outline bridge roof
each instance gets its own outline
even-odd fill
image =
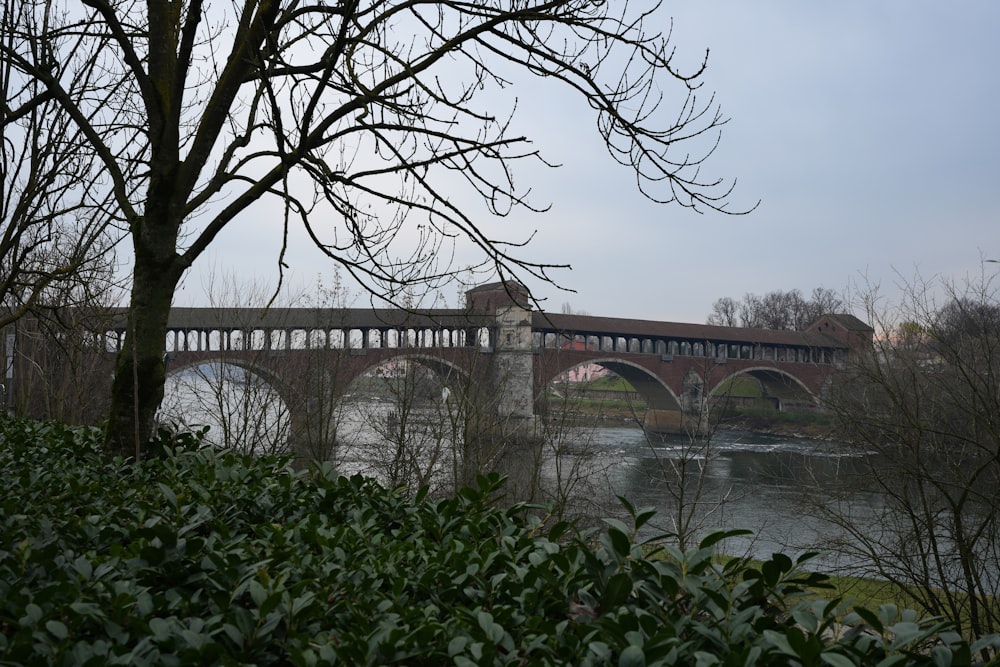
[[[353,308],[349,309],[307,308],[224,308],[172,307],[168,320],[168,329],[197,329],[220,330],[249,329],[328,329],[351,328],[369,329],[392,328],[486,327],[496,322],[492,316],[455,309],[424,309],[409,311],[394,309]],[[102,313],[110,330],[124,330],[127,310],[123,308],[114,308]]]
[[[173,307],[169,313],[168,328],[173,330],[300,329],[304,330],[321,329],[440,328],[490,327],[497,323],[492,315],[462,309],[425,309],[413,310],[359,308],[343,309],[311,308],[207,308]],[[550,313],[532,311],[532,328],[538,332],[689,340],[693,342],[704,341],[835,348],[848,348],[847,344],[824,334],[813,332],[726,327],[698,324]],[[112,308],[101,313],[108,330],[125,330],[126,308]]]
[[[733,343],[757,343],[767,345],[780,345],[837,348],[848,348],[847,344],[823,334],[811,332],[716,326],[710,325],[577,315],[548,313],[535,311],[532,315],[533,329],[546,332],[585,335],[631,336],[642,338],[682,339],[693,342],[706,341]]]
[[[409,311],[390,309],[357,308],[343,309],[307,308],[271,308],[265,311],[258,308],[171,308],[167,327],[174,329],[222,329],[245,328],[276,329],[325,329],[352,328],[371,329],[405,327],[415,328],[462,327],[477,327],[488,326],[494,322],[494,318],[488,316],[455,309],[424,309]]]

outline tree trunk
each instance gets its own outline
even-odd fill
[[[159,246],[169,252],[154,253],[140,248],[141,240],[137,239],[133,281],[125,342],[117,357],[111,395],[111,405],[105,439],[105,449],[111,453],[134,457],[138,461],[153,434],[156,413],[163,397],[165,378],[164,357],[168,318],[175,289],[181,274],[172,241]]]

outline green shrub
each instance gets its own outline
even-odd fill
[[[628,505],[632,526],[611,519],[601,534],[570,535],[565,524],[547,530],[522,507],[500,510],[489,503],[501,484],[496,476],[480,478],[478,487],[441,502],[383,489],[361,477],[339,478],[330,467],[297,474],[281,459],[256,459],[194,446],[191,436],[164,442],[163,455],[137,463],[102,454],[99,433],[52,424],[4,421],[0,437],[0,664],[131,665],[243,664],[448,665],[812,665],[969,664],[976,650],[944,626],[888,607],[843,620],[866,622],[873,632],[827,637],[839,625],[841,607],[804,594],[823,580],[780,554],[755,567],[742,560],[718,564],[712,546],[725,535],[712,535],[698,549],[683,554],[668,545],[653,550],[633,539],[652,514]]]

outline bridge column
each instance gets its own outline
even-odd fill
[[[680,389],[676,396],[676,402],[655,401],[655,391],[645,387],[637,380],[631,380],[636,389],[651,399],[644,417],[643,427],[651,431],[661,433],[674,433],[689,434],[705,432],[709,425],[709,417],[704,392],[704,380],[695,368],[691,366],[684,375],[679,387],[673,387],[674,392]]]
[[[283,377],[279,390],[289,412],[288,450],[294,457],[297,466],[302,467],[312,463],[331,460],[337,445],[337,413],[336,406],[340,398],[334,375],[324,363],[302,368],[292,376]]]
[[[493,364],[491,381],[498,396],[497,412],[502,421],[510,423],[514,431],[528,437],[534,434],[535,419],[534,412],[533,372],[534,354],[532,348],[532,325],[530,308],[515,304],[497,307],[494,339]]]
[[[534,360],[531,304],[529,295],[523,286],[513,282],[500,282],[474,288],[466,293],[467,306],[475,312],[493,317],[493,322],[488,328],[491,351],[489,368],[486,376],[488,389],[493,393],[496,415],[503,424],[503,432],[517,434],[517,440],[534,438],[535,427],[534,404]],[[476,329],[475,340],[466,340],[466,345],[477,345],[481,329]]]

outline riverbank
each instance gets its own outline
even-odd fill
[[[744,431],[763,434],[815,440],[837,440],[833,415],[816,411],[800,413],[777,412],[770,403],[760,403],[760,386],[751,378],[734,378],[725,389],[732,399],[720,419],[712,421],[718,428],[735,431]],[[564,387],[562,391],[551,395],[551,414],[559,414],[560,421],[568,419],[582,426],[641,425],[647,406],[645,398],[619,376],[605,376],[587,383]]]
[[[717,423],[717,428],[732,431],[742,431],[801,439],[820,440],[836,440],[834,420],[830,414],[757,413],[741,412],[724,418]],[[589,410],[583,406],[559,414],[557,420],[563,423],[569,422],[576,426],[641,426],[644,410],[629,405],[611,406],[602,403],[597,410]]]
[[[819,414],[811,415],[780,413],[774,413],[766,415],[739,415],[722,420],[718,427],[728,430],[743,431],[803,439],[820,440],[837,440],[836,429],[832,416]]]

